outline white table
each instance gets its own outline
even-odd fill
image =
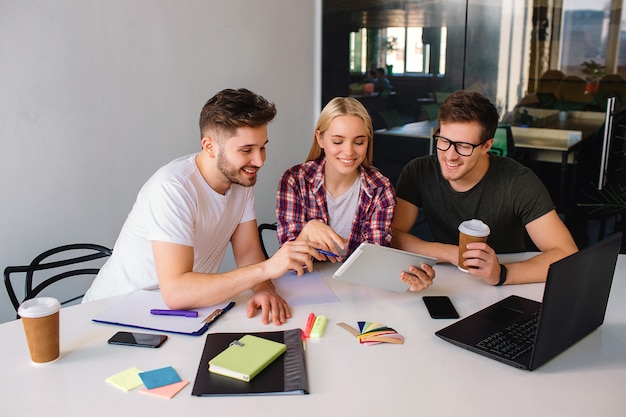
[[[205,337],[173,335],[159,350],[107,345],[106,341],[119,327],[91,322],[91,318],[111,305],[114,299],[65,308],[61,314],[61,359],[52,365],[38,366],[31,365],[20,320],[0,325],[2,384],[2,416],[42,415],[93,416],[149,415],[274,416],[469,416],[529,416],[626,416],[626,255],[620,255],[604,325],[577,344],[536,371],[522,371],[462,349],[439,339],[432,333],[453,321],[430,319],[421,300],[422,295],[450,295],[462,318],[512,293],[541,301],[543,284],[490,287],[448,265],[438,265],[436,283],[425,292],[397,294],[328,280],[342,303],[296,307],[285,329],[304,326],[309,312],[326,315],[329,321],[324,337],[308,343],[307,353],[310,395],[206,398],[190,396]],[[172,365],[190,384],[171,400],[144,395],[136,390],[126,393],[106,383],[105,378],[131,367],[149,370]],[[355,325],[358,320],[378,321],[393,327],[407,338],[404,345],[360,346],[355,338],[335,324],[340,321]],[[273,325],[262,326],[259,318],[247,319],[245,315],[245,296],[241,296],[236,307],[211,327],[210,332],[237,332],[275,330]],[[333,269],[325,266],[320,269],[328,276]]]

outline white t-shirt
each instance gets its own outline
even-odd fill
[[[351,187],[341,195],[337,197],[332,196],[329,192],[326,193],[327,197],[327,204],[329,215],[329,225],[335,232],[346,239],[350,239],[355,218],[357,214],[358,204],[360,195],[361,185],[360,177],[357,178]]]
[[[195,162],[196,153],[175,160],[158,170],[143,186],[114,246],[112,255],[102,268],[82,301],[90,301],[128,293],[140,289],[156,288],[158,283],[151,241],[162,241],[194,247],[194,272],[214,273],[218,271],[234,230],[239,224],[255,219],[253,187],[244,187],[234,183],[225,195],[215,192],[204,180]]]

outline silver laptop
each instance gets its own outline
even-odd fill
[[[440,338],[477,353],[525,370],[535,370],[589,334],[603,323],[622,237],[620,232],[550,265],[542,303],[513,295],[434,333]]]

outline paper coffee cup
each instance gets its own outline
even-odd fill
[[[60,304],[57,299],[50,297],[40,297],[24,301],[18,309],[18,314],[21,318],[23,325],[32,363],[40,364],[49,363],[57,360],[60,354],[59,343],[59,316]]]
[[[463,263],[466,259],[462,255],[467,249],[467,244],[474,242],[486,242],[490,232],[490,228],[480,220],[476,219],[468,220],[461,223],[458,228],[459,232],[459,242],[458,265],[459,269],[464,272],[468,272],[466,268],[463,267]]]

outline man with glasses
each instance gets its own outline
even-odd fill
[[[393,247],[435,257],[440,261],[458,265],[458,225],[465,220],[480,219],[489,226],[491,231],[487,243],[468,243],[463,255],[466,259],[463,266],[472,275],[479,276],[486,283],[492,285],[513,284],[545,281],[549,265],[577,251],[576,245],[570,233],[557,214],[553,203],[544,185],[530,169],[509,158],[495,156],[489,153],[499,119],[497,111],[491,102],[479,93],[461,90],[450,95],[440,107],[438,119],[439,128],[433,137],[437,151],[435,155],[414,159],[405,166],[398,180],[396,213],[392,225]],[[496,254],[527,251],[526,232],[541,254],[522,262],[499,264]],[[422,209],[435,241],[428,242],[409,233]],[[433,275],[426,265],[410,268],[414,282],[412,288],[426,288],[432,284]]]

